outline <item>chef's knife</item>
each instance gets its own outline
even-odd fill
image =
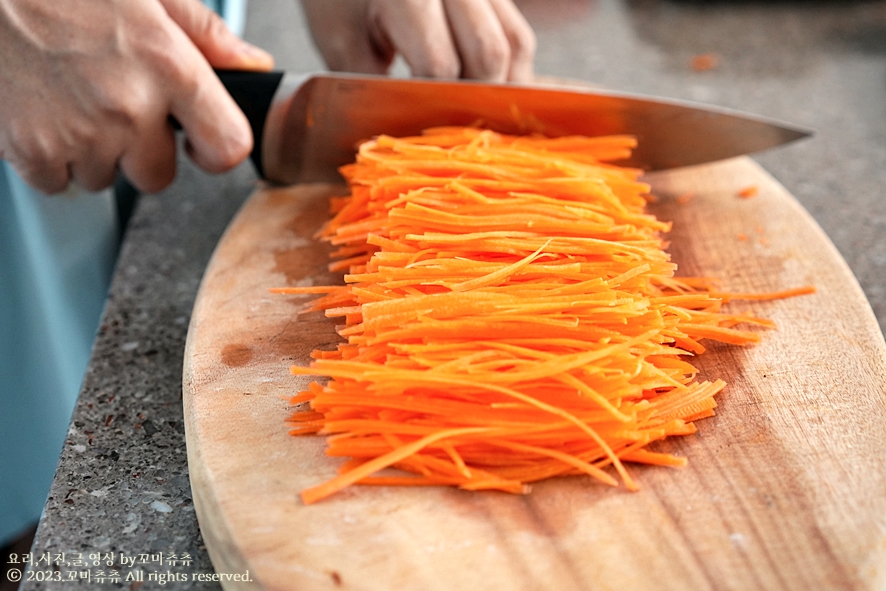
[[[353,160],[357,142],[382,134],[398,136],[417,134],[426,128],[443,125],[469,125],[477,123],[503,133],[539,132],[549,136],[627,134],[637,136],[638,146],[626,164],[652,171],[703,163],[763,150],[811,135],[808,131],[763,118],[697,104],[579,88],[545,87],[333,74],[298,76],[279,72],[263,73],[220,70],[217,74],[252,124],[255,144],[252,158],[261,177],[284,184],[302,182],[340,180],[336,168]]]

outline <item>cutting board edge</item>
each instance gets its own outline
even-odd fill
[[[262,183],[240,206],[214,248],[199,285],[186,336],[182,374],[182,400],[189,481],[200,532],[211,561],[217,573],[227,573],[236,574],[254,571],[241,551],[223,540],[231,538],[231,528],[217,498],[208,498],[217,488],[211,485],[213,479],[205,462],[201,460],[201,443],[198,435],[200,427],[195,422],[195,397],[194,386],[195,378],[193,369],[196,334],[203,319],[203,310],[205,298],[201,296],[215,278],[215,271],[219,263],[218,252],[226,247],[226,238],[235,232],[238,224],[242,223],[242,212],[247,209],[256,194],[268,188]],[[230,581],[219,581],[224,591],[266,591],[265,587],[255,581]]]
[[[224,542],[225,538],[232,539],[231,530],[220,504],[218,498],[206,498],[217,488],[211,485],[212,479],[207,466],[200,458],[201,451],[200,438],[196,435],[200,427],[194,423],[194,401],[192,364],[188,353],[193,347],[190,327],[185,347],[186,355],[183,367],[183,388],[182,392],[185,435],[189,480],[198,526],[206,548],[216,572],[223,573],[237,573],[254,572],[240,550]],[[225,581],[220,583],[225,591],[265,591],[263,586],[249,582]]]

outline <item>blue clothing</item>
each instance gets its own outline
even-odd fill
[[[118,241],[117,214],[111,191],[64,196],[47,197],[26,186],[6,163],[0,163],[0,545],[39,517],[51,483],[96,332],[114,262]]]
[[[46,500],[90,354],[115,261],[120,232],[114,196],[111,190],[95,193],[71,190],[67,195],[47,197],[27,186],[5,162],[0,161],[0,547],[38,519]],[[241,35],[245,20],[246,0],[207,0],[207,4],[224,16],[233,32]]]

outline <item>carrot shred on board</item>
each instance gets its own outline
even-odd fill
[[[759,191],[758,186],[753,185],[742,188],[738,191],[737,195],[742,198],[749,199],[757,196]]]
[[[353,484],[456,486],[465,489],[527,493],[529,483],[556,476],[584,474],[608,485],[637,489],[625,462],[682,467],[686,459],[646,448],[656,440],[695,433],[693,421],[712,416],[724,381],[698,381],[690,358],[705,351],[702,339],[744,346],[761,340],[754,327],[774,328],[769,320],[721,311],[730,299],[779,299],[813,292],[809,287],[756,295],[721,292],[711,279],[678,277],[661,235],[671,227],[645,212],[651,188],[638,180],[641,171],[607,164],[626,157],[637,142],[630,136],[552,138],[504,135],[472,127],[441,127],[410,138],[382,136],[360,145],[356,162],[340,169],[351,188],[351,197],[332,201],[334,215],[318,235],[339,248],[331,268],[346,271],[344,285],[279,288],[276,293],[320,296],[303,309],[345,319],[338,332],[346,339],[334,350],[314,351],[310,367],[292,366],[295,375],[326,376],[293,397],[292,433],[327,435],[327,455],[348,458],[335,478],[302,491],[303,502],[314,503]]]
[[[692,192],[688,192],[678,195],[675,199],[676,203],[683,205],[688,204],[694,197],[696,195]]]

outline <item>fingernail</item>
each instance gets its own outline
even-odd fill
[[[273,67],[274,59],[271,54],[259,47],[251,44],[245,41],[241,40],[241,52],[249,61],[258,66]]]

